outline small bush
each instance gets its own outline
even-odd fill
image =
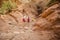
[[[2,5],[0,9],[0,14],[7,14],[5,13],[11,11],[11,9],[16,8],[16,4],[14,3],[10,0],[6,1],[3,1]]]

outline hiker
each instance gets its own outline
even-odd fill
[[[28,16],[24,16],[23,18],[23,22],[28,22],[29,23],[30,22],[30,18]]]

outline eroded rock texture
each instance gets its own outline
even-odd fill
[[[38,15],[37,6],[34,4],[29,3],[29,4],[22,4],[18,6],[18,8],[9,13],[9,14],[6,14],[6,15],[0,15],[0,40],[60,40],[60,9],[59,9],[60,4],[56,4],[46,10],[39,15]],[[28,17],[29,17],[29,22],[28,22]],[[26,21],[23,21],[24,18]],[[37,15],[38,15],[38,16]]]

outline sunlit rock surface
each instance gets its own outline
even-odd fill
[[[56,12],[57,10],[54,10],[53,13],[51,13],[51,15],[48,15],[47,17],[44,15],[39,17],[35,16],[38,14],[37,9],[35,5],[30,3],[29,4],[21,4],[21,5],[18,5],[18,8],[16,10],[14,10],[12,12],[10,12],[10,14],[6,14],[6,15],[0,15],[0,40],[60,40],[60,18],[59,18],[59,12]],[[23,19],[25,15],[25,20],[26,20],[26,22],[23,21]],[[49,11],[51,11],[51,9],[49,9],[49,11],[46,12],[46,13],[50,13]],[[28,19],[28,16],[30,21],[29,22],[27,20]],[[44,11],[43,13],[45,13]],[[55,15],[54,15],[55,12]],[[55,8],[54,9],[55,9]],[[59,11],[60,11],[60,10]],[[54,15],[54,16],[53,15]],[[44,16],[44,17],[43,17]],[[44,17],[45,17],[45,18]]]

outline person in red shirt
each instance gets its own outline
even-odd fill
[[[24,16],[23,18],[23,22],[30,22],[30,18],[28,16]]]

